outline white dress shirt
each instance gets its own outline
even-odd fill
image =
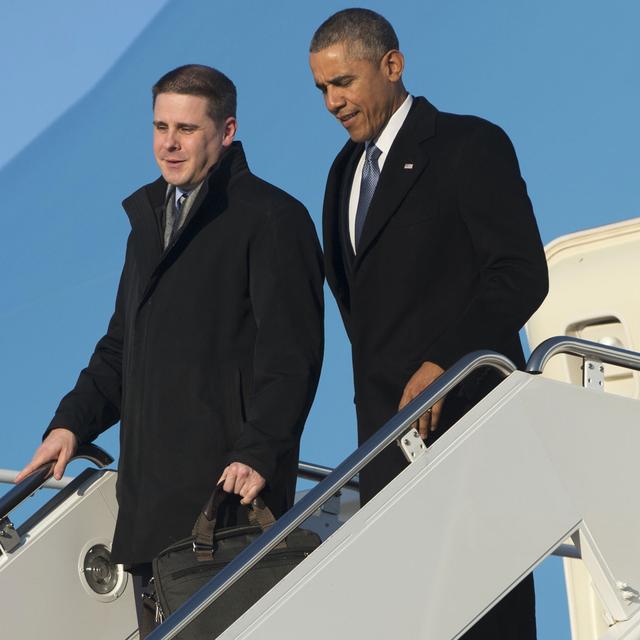
[[[376,140],[374,141],[376,146],[381,152],[378,161],[378,165],[381,172],[392,145],[410,110],[413,100],[412,96],[408,95],[404,102],[394,113]],[[361,181],[365,158],[365,154],[363,151],[356,168],[352,183],[349,201],[349,233],[352,246],[355,254],[356,249],[355,244],[355,222],[360,192]]]
[[[176,205],[181,197],[185,194],[188,198],[193,190],[189,191],[182,190],[180,187],[176,187],[175,190],[174,201]]]

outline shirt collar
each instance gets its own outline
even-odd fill
[[[388,153],[396,136],[403,124],[410,110],[413,100],[412,96],[409,94],[402,104],[393,114],[375,141],[376,147],[384,154]]]
[[[180,187],[176,187],[175,193],[176,203],[178,199],[179,200],[182,195],[187,195],[187,198],[189,195],[194,189],[188,191],[184,190],[183,191]]]
[[[204,181],[189,191],[183,190],[170,184],[167,184],[167,189],[165,199],[165,206],[173,194],[174,202],[176,204],[178,200],[184,193],[188,197],[192,194],[198,192]]]

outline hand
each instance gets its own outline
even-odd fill
[[[255,499],[266,485],[266,481],[259,473],[249,466],[238,462],[234,462],[226,467],[217,483],[218,485],[224,482],[222,489],[228,493],[233,493],[242,496],[241,504],[248,505]]]
[[[53,473],[56,480],[60,480],[70,459],[72,458],[77,448],[77,439],[74,433],[68,429],[64,428],[55,428],[48,435],[36,451],[30,463],[23,468],[14,481],[18,483],[31,473],[44,464],[48,462],[55,461]]]
[[[404,407],[442,374],[444,370],[436,364],[431,362],[424,362],[408,381],[404,389],[402,397],[399,404],[399,410]],[[426,440],[430,431],[434,432],[437,428],[444,400],[442,399],[435,404],[431,409],[423,414],[416,423],[411,426],[418,429],[421,438]]]

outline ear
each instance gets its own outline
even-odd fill
[[[237,121],[235,117],[230,116],[225,119],[223,126],[223,131],[222,146],[226,147],[231,145],[234,139],[237,129]]]
[[[398,50],[389,50],[383,57],[381,61],[381,68],[385,76],[389,81],[394,82],[401,81],[402,75],[404,68],[404,55]]]

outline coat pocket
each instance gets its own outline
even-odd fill
[[[229,371],[225,377],[225,405],[226,409],[225,424],[225,431],[227,438],[227,449],[233,449],[238,439],[243,434],[247,420],[246,388],[245,376],[239,367]]]
[[[418,208],[416,209],[402,209],[395,214],[391,222],[391,225],[396,228],[411,228],[419,225],[423,225],[429,223],[433,224],[434,219],[435,217],[433,209],[427,208]]]
[[[410,228],[429,223],[433,225],[438,225],[442,224],[441,215],[441,206],[439,198],[431,194],[427,194],[420,190],[412,190],[407,196],[405,200],[395,212],[389,224],[397,228]]]
[[[246,419],[245,406],[242,387],[242,375],[239,368],[229,368],[225,374],[223,390],[224,394],[224,430],[226,438],[226,446],[227,450],[233,449],[237,441],[243,433]]]
[[[246,382],[245,377],[241,369],[236,369],[236,390],[237,406],[236,410],[240,421],[241,429],[242,430],[247,419],[246,395],[245,386]]]

